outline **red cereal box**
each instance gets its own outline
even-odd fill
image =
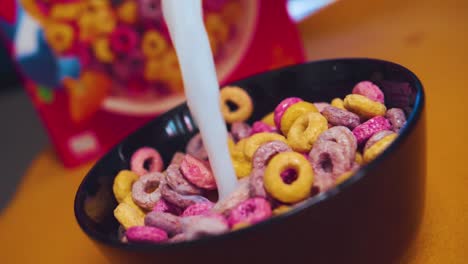
[[[163,20],[159,0],[2,0],[0,15],[0,36],[6,41],[29,94],[48,132],[56,150],[65,165],[70,167],[98,158],[121,139],[159,114],[184,101],[182,81],[175,52],[170,40],[167,28]],[[205,23],[215,60],[218,77],[221,85],[252,74],[304,61],[304,54],[298,32],[286,9],[286,0],[203,0]]]

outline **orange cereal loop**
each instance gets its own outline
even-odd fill
[[[261,119],[261,121],[268,125],[273,126],[271,127],[275,127],[274,118],[274,112],[272,112],[268,114]]]
[[[163,54],[167,48],[168,44],[164,37],[162,37],[160,33],[154,30],[150,30],[145,33],[144,34],[142,40],[142,51],[145,56],[149,58],[155,58]]]
[[[224,5],[221,13],[223,20],[230,24],[234,23],[234,22],[238,21],[242,14],[242,7],[239,1],[230,1]]]
[[[110,47],[108,38],[102,37],[104,38],[98,38],[93,44],[93,48],[95,56],[99,61],[106,63],[110,63],[114,61],[115,60],[115,56]]]
[[[50,18],[58,20],[72,21],[77,19],[81,14],[84,8],[84,3],[80,1],[81,2],[67,3],[57,3],[53,5],[52,6],[49,15]]]
[[[272,211],[273,215],[275,215],[275,216],[283,214],[289,211],[290,209],[291,211],[291,207],[286,205],[282,205],[276,208]]]
[[[285,112],[282,117],[280,122],[281,126],[281,130],[284,135],[288,135],[290,129],[293,124],[296,120],[298,118],[302,115],[309,112],[318,112],[318,110],[315,106],[314,104],[307,102],[303,101],[294,104],[289,107]]]
[[[50,23],[52,24],[47,24],[44,28],[45,37],[52,49],[59,53],[64,52],[72,46],[74,39],[74,32],[73,28],[69,25],[60,23]]]
[[[126,23],[131,24],[135,23],[137,19],[137,5],[135,1],[125,1],[118,7],[117,12],[117,16],[119,20]]]
[[[221,110],[223,115],[226,122],[228,123],[241,122],[247,120],[253,112],[253,103],[249,95],[246,91],[239,87],[233,86],[227,86],[220,90]],[[237,109],[231,110],[229,106],[229,102],[235,105]]]
[[[309,197],[310,195],[314,180],[314,173],[311,165],[307,159],[302,154],[295,152],[282,152],[273,157],[265,169],[264,182],[265,189],[271,196],[284,203],[297,203]],[[293,169],[296,173],[297,176],[295,180],[290,183],[285,183],[281,175],[285,170]]]
[[[155,59],[150,59],[146,61],[144,72],[144,77],[146,81],[157,81],[160,79],[161,67],[162,69],[161,63],[159,60]]]
[[[224,42],[228,39],[229,35],[229,28],[227,24],[223,21],[222,17],[216,14],[212,13],[206,15],[205,24],[207,31],[210,36],[214,36],[218,41]]]

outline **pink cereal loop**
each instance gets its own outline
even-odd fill
[[[289,97],[280,102],[277,106],[274,111],[274,122],[278,130],[280,130],[280,127],[281,119],[283,115],[290,106],[298,102],[304,101],[300,98],[296,97]]]
[[[208,213],[213,208],[214,204],[211,202],[204,202],[200,203],[196,203],[190,206],[185,209],[181,216],[184,217],[199,215],[202,215]]]
[[[129,242],[136,243],[159,243],[167,240],[168,238],[167,233],[164,231],[158,228],[146,226],[135,226],[127,229],[125,234]]]
[[[140,176],[150,173],[154,172],[158,172],[162,171],[163,167],[163,161],[158,151],[152,148],[148,147],[142,147],[135,152],[132,156],[130,162],[131,170]],[[145,162],[149,162],[149,168],[148,171],[145,167]]]
[[[250,133],[250,136],[256,134],[256,133],[269,132],[277,132],[276,127],[269,126],[269,125],[261,121],[257,121],[253,123]]]
[[[139,40],[139,38],[136,32],[130,27],[122,26],[120,26],[114,30],[110,35],[110,45],[112,49],[113,50],[118,53],[122,53],[123,54],[129,52],[134,49],[137,45]]]
[[[180,215],[181,213],[181,209],[175,205],[172,204],[162,198],[161,197],[154,207],[152,211],[155,212],[172,213],[170,214],[176,215]]]
[[[216,189],[216,182],[214,177],[211,171],[200,161],[190,155],[187,154],[181,164],[180,169],[184,177],[191,183],[203,189],[212,190]]]
[[[258,197],[252,198],[245,201],[236,206],[231,212],[228,218],[229,225],[233,226],[238,223],[245,223],[254,224],[262,221],[268,218],[272,215],[271,205],[266,199]]]
[[[391,130],[392,127],[389,121],[385,118],[381,116],[376,116],[361,124],[355,128],[353,129],[353,133],[357,140],[358,144],[362,144],[366,142],[371,136],[380,131],[385,130]]]
[[[379,102],[383,104],[384,102],[384,94],[380,88],[376,85],[369,81],[362,81],[355,85],[352,91],[353,94],[357,94],[362,95],[374,101]]]

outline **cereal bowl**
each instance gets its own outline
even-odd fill
[[[254,225],[221,235],[202,238],[198,240],[169,244],[125,244],[118,239],[119,224],[112,214],[117,202],[112,194],[113,179],[120,170],[128,169],[131,155],[140,147],[149,146],[158,149],[166,166],[175,152],[183,150],[189,139],[199,132],[185,103],[160,116],[128,137],[117,145],[96,164],[85,177],[76,194],[74,208],[77,221],[81,228],[113,263],[218,263],[238,263],[242,262],[279,263],[286,261],[325,263],[394,263],[403,255],[415,236],[421,219],[424,205],[426,146],[424,95],[420,81],[412,72],[402,66],[389,62],[371,59],[338,59],[313,62],[279,69],[253,76],[233,83],[245,89],[254,101],[254,111],[248,122],[259,119],[272,110],[283,98],[296,96],[311,102],[328,102],[337,97],[342,97],[351,92],[353,85],[363,80],[370,80],[379,86],[385,94],[387,106],[403,108],[408,114],[407,123],[393,143],[377,158],[359,169],[353,176],[334,188],[308,199],[287,212]]]

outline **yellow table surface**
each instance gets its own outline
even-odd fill
[[[336,3],[303,22],[300,26],[309,58],[313,60],[325,58],[358,56],[379,58],[393,61],[409,67],[421,78],[427,93],[428,121],[428,167],[425,214],[418,237],[401,262],[415,264],[466,263],[468,258],[468,190],[468,167],[466,161],[467,139],[468,133],[466,112],[468,92],[466,85],[468,80],[468,0],[415,0],[411,1],[391,0],[372,1],[366,0],[349,0]],[[59,163],[50,149],[39,155],[27,172],[11,204],[0,216],[0,263],[108,263],[81,231],[75,221],[73,213],[73,200],[76,189],[90,165],[73,170],[66,170]]]

